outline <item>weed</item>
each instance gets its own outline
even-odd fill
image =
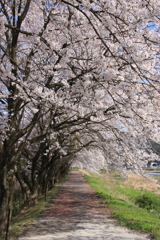
[[[158,213],[160,210],[160,197],[155,195],[152,193],[147,192],[145,193],[141,196],[138,196],[135,200],[135,205],[136,203],[139,207],[144,208],[148,210],[156,210]]]

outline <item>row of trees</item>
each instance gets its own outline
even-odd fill
[[[159,2],[155,0],[136,0],[132,1],[118,0],[109,1],[105,0],[96,1],[84,0],[59,1],[55,0],[46,1],[34,0],[0,0],[0,51],[1,57],[0,74],[0,171],[0,232],[5,228],[8,208],[12,209],[12,201],[15,184],[18,180],[23,193],[25,204],[29,205],[34,203],[39,196],[55,185],[53,184],[69,171],[68,170],[74,161],[85,157],[87,152],[93,160],[94,169],[115,163],[120,168],[125,163],[140,172],[139,161],[146,155],[144,139],[149,137],[158,143],[159,139],[160,100],[159,95],[160,86],[158,65],[159,61]],[[137,151],[137,139],[142,145]],[[99,154],[99,158],[94,154],[95,148]]]

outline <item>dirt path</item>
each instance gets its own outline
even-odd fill
[[[83,178],[79,172],[73,171],[57,193],[51,200],[36,220],[31,224],[27,227],[17,240],[83,240],[123,240],[143,240],[150,239],[146,237],[148,236],[138,234],[124,228],[116,225],[116,221],[112,219],[110,215],[110,211],[102,206],[94,193],[92,189]]]

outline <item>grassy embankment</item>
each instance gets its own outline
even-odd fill
[[[128,179],[121,178],[119,174],[113,170],[108,174],[99,175],[91,174],[88,175],[84,174],[85,178],[88,182],[95,190],[96,194],[98,194],[103,201],[107,207],[111,209],[112,215],[114,218],[118,219],[120,226],[126,226],[132,229],[141,231],[149,233],[153,237],[160,240],[160,192],[156,186],[156,184],[140,176],[130,174]],[[160,177],[159,180],[160,183]]]

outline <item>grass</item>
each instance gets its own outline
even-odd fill
[[[155,178],[157,180],[157,184],[159,184],[160,186],[160,177],[158,176],[154,176],[154,180]]]
[[[33,220],[37,218],[40,213],[44,208],[51,198],[57,191],[62,183],[65,179],[63,179],[61,183],[56,185],[55,187],[46,194],[46,198],[45,200],[44,196],[33,206],[27,209],[22,209],[16,216],[12,218],[10,226],[9,235],[9,236],[8,240],[15,240],[21,233],[26,226],[30,224]],[[0,234],[0,240],[4,240],[5,238],[5,234],[4,232],[1,236]]]
[[[12,214],[12,218],[16,216],[20,211],[23,207],[24,203],[22,191],[19,189],[15,189],[13,199],[13,207]]]
[[[160,167],[146,167],[148,168],[144,168],[144,170],[150,172],[151,171],[152,173],[152,171],[156,172],[160,172]]]
[[[95,191],[100,197],[103,201],[107,207],[111,209],[112,215],[114,218],[118,219],[120,225],[128,227],[132,229],[147,232],[153,237],[156,237],[156,239],[160,240],[160,195],[157,194],[158,192],[154,186],[154,188],[150,186],[150,190],[148,190],[149,182],[145,179],[141,177],[136,177],[131,174],[129,179],[124,179],[115,171],[113,169],[107,174],[103,171],[101,171],[101,174],[97,175],[89,173],[85,170],[75,169],[81,172],[90,185],[95,189]],[[12,240],[18,237],[24,228],[34,220],[40,213],[51,197],[57,192],[58,186],[56,188],[47,193],[46,202],[44,197],[32,207],[28,209],[24,209],[13,218],[12,221],[9,234],[9,240]],[[5,240],[5,235],[0,236],[0,240]],[[160,183],[160,178],[156,177],[158,181]],[[134,189],[137,187],[138,185],[138,189]]]
[[[9,240],[11,240],[17,238],[26,226],[30,224],[34,219],[36,219],[42,210],[48,202],[50,198],[54,195],[57,189],[56,187],[55,189],[54,189],[47,193],[46,200],[45,202],[44,197],[37,202],[34,206],[29,208],[30,209],[24,209],[13,218],[11,222],[11,225],[9,233]],[[1,237],[0,235],[0,240],[4,240],[5,233]]]
[[[107,207],[111,209],[112,215],[114,218],[118,219],[120,225],[128,227],[132,229],[141,231],[149,233],[153,237],[160,240],[160,196],[151,191],[139,189],[135,189],[132,187],[125,187],[125,180],[121,178],[119,174],[113,171],[109,175],[109,177],[107,173],[107,179],[105,175],[91,175],[93,176],[84,175],[85,179],[87,180],[91,187],[95,188],[95,191],[103,201]]]
[[[72,170],[74,170],[78,171],[79,169],[79,167],[75,167],[77,166],[73,167],[72,166]]]

